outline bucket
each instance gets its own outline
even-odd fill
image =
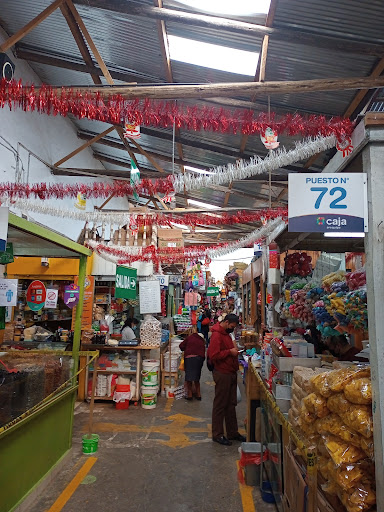
[[[171,359],[169,356],[169,352],[166,352],[164,356],[164,371],[178,372],[179,362],[179,356],[177,355],[171,355]]]
[[[158,380],[160,363],[159,360],[153,360],[144,360],[142,367],[142,385],[144,386],[153,387],[158,385]]]
[[[175,388],[171,386],[165,386],[166,398],[173,399],[175,398]]]
[[[260,475],[261,459],[265,462],[268,458],[268,452],[265,446],[263,448],[260,442],[243,442],[241,445],[241,450],[240,465],[244,470],[245,480],[245,484],[249,486],[260,486]]]
[[[141,404],[143,409],[152,409],[156,408],[157,403],[157,399],[158,387],[145,387],[143,386],[141,390]]]
[[[91,434],[91,437],[87,434],[82,437],[83,454],[92,454],[96,452],[97,452],[98,448],[99,435],[95,434]]]

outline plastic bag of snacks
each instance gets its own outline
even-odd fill
[[[344,393],[346,398],[351,402],[355,404],[365,404],[367,405],[372,403],[372,392],[371,379],[367,377],[363,377],[354,380],[346,385],[344,389]]]
[[[358,483],[357,487],[348,491],[343,492],[338,494],[341,501],[345,507],[348,512],[363,512],[371,508],[376,502],[376,494],[369,481],[363,480]]]
[[[327,404],[328,408],[333,412],[337,413],[345,423],[345,424],[359,433],[366,438],[369,438],[373,436],[373,423],[371,406],[365,405],[358,405],[350,403],[345,397],[343,393],[342,393],[329,397]]]
[[[328,415],[330,411],[327,406],[327,400],[323,397],[314,393],[312,393],[303,399],[303,404],[309,412],[315,414],[317,418],[322,418]]]
[[[359,448],[361,447],[361,436],[356,432],[346,426],[338,415],[334,413],[332,413],[327,416],[319,420],[316,424],[317,432],[322,435],[325,434],[332,434],[339,437],[344,441],[350,443],[355,446]]]
[[[366,458],[365,454],[360,448],[356,447],[336,436],[328,435],[324,435],[323,438],[326,448],[333,462],[336,466],[340,466],[343,464],[348,464],[355,463]]]
[[[328,376],[328,383],[330,387],[331,391],[336,393],[342,391],[348,383],[349,383],[353,380],[364,377],[370,377],[370,369],[367,365],[366,367],[358,367],[344,368],[330,372]]]
[[[319,394],[326,398],[331,396],[332,392],[330,388],[328,380],[328,376],[330,372],[323,372],[311,378],[311,383],[315,391]]]

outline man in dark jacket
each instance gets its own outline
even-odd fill
[[[237,372],[239,368],[238,359],[238,350],[230,335],[239,322],[237,315],[228,314],[223,321],[214,325],[211,330],[212,333],[208,350],[208,358],[214,367],[213,374],[213,378],[215,382],[215,395],[212,413],[212,440],[220,444],[228,446],[232,444],[230,440],[246,441],[246,438],[239,433],[236,414],[237,396]],[[227,437],[224,436],[224,420],[225,422]]]

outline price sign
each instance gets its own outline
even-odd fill
[[[159,282],[161,287],[168,287],[169,283],[169,275],[154,275],[154,276]]]
[[[367,213],[367,181],[365,173],[298,173],[288,175],[288,230],[294,232],[368,232]]]

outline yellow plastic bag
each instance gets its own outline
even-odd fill
[[[182,356],[179,367],[179,371],[185,371],[184,358],[184,356]]]

